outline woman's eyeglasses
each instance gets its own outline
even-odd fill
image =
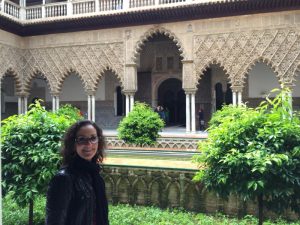
[[[99,137],[95,136],[87,137],[80,136],[76,138],[75,141],[77,144],[82,145],[86,145],[90,143],[93,144],[95,144],[99,142]]]

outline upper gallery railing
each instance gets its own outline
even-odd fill
[[[104,14],[108,12],[119,12],[128,10],[133,9],[145,7],[149,8],[174,6],[179,5],[194,3],[208,2],[212,2],[223,1],[221,0],[70,0],[62,2],[49,3],[45,3],[45,0],[43,0],[43,4],[31,6],[23,7],[8,0],[2,0],[0,4],[0,13],[5,14],[10,17],[11,17],[23,20],[30,20],[50,18],[57,17],[64,17],[73,15],[77,15],[91,13]]]

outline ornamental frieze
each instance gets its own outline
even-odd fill
[[[215,63],[221,66],[229,77],[231,83],[235,86],[243,86],[248,73],[257,62],[264,62],[270,66],[273,69],[281,83],[292,84],[295,80],[294,76],[300,61],[300,40],[299,35],[296,30],[292,29],[268,29],[266,30],[258,30],[206,35],[199,35],[194,37],[194,55],[195,75],[199,80],[209,65]]]

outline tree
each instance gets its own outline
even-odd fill
[[[25,115],[14,115],[2,121],[1,135],[2,161],[3,191],[6,193],[10,192],[13,198],[21,206],[29,205],[29,224],[33,224],[33,207],[34,197],[38,194],[45,194],[50,178],[54,175],[58,168],[60,160],[59,150],[60,148],[60,142],[66,129],[77,120],[81,118],[77,110],[69,106],[63,107],[56,113],[48,112],[40,105],[40,102],[36,102]]]
[[[250,200],[257,200],[259,216],[259,224],[263,224],[263,208],[279,212],[285,209],[290,208],[296,212],[300,213],[300,124],[299,115],[292,113],[289,101],[287,89],[284,89],[272,100],[268,98],[257,109],[252,109],[245,106],[233,107],[235,106],[224,106],[223,109],[215,113],[210,123],[209,134],[207,140],[199,144],[202,154],[195,157],[195,161],[205,167],[198,172],[194,178],[197,181],[202,181],[207,189],[214,191],[226,200],[230,194],[235,194],[245,201]]]
[[[151,109],[147,104],[143,103],[136,102],[133,109],[120,123],[118,129],[118,134],[119,138],[124,140],[125,142],[142,146],[143,145],[150,145],[155,143],[157,137],[159,136],[158,133],[164,126],[164,121],[160,118],[158,114]]]

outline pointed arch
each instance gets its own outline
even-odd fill
[[[179,38],[176,35],[176,34],[169,30],[162,27],[154,27],[156,28],[152,28],[144,33],[139,39],[136,43],[134,49],[132,60],[136,63],[137,61],[137,59],[142,50],[142,46],[152,37],[156,34],[161,34],[166,36],[171,39],[170,40],[174,42],[178,49],[179,53],[179,55],[184,59],[182,60],[186,59],[186,55],[187,55],[183,47],[183,45]]]
[[[15,91],[16,95],[18,92],[19,94],[22,93],[22,84],[21,79],[17,73],[11,68],[8,68],[4,74],[2,75],[0,74],[1,75],[0,80],[1,81],[6,77],[8,76],[13,77],[13,78],[15,82]]]

